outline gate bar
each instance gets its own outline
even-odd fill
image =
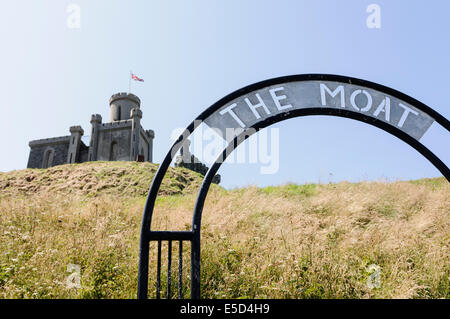
[[[191,241],[193,237],[193,232],[191,231],[151,231],[147,233],[148,235],[148,240],[152,241],[169,240],[187,240]]]
[[[160,288],[161,270],[161,240],[158,240],[158,245],[157,264],[157,285],[156,298],[159,299],[160,299]]]
[[[171,271],[172,253],[172,242],[170,239],[168,242],[168,261],[167,286],[167,299],[170,299],[171,277]]]
[[[181,299],[182,299],[182,262],[183,264],[182,255],[183,246],[182,244],[182,240],[180,240],[179,243],[179,269],[178,278],[178,298]]]

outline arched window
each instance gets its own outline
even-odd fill
[[[51,167],[53,163],[54,153],[54,149],[52,148],[47,148],[44,153],[43,160],[42,168],[46,168]]]
[[[111,161],[115,161],[117,160],[118,150],[117,142],[115,141],[114,140],[111,144],[110,150],[110,154],[109,159]]]

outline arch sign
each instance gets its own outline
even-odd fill
[[[191,252],[190,260],[191,268],[190,298],[200,298],[200,241],[201,219],[204,204],[209,187],[215,174],[229,154],[243,141],[259,130],[272,124],[294,117],[317,115],[328,115],[354,119],[377,127],[397,137],[415,149],[431,162],[450,183],[450,169],[420,141],[434,122],[442,126],[446,131],[450,133],[450,122],[440,114],[424,104],[396,90],[364,80],[336,75],[307,74],[276,78],[256,83],[236,91],[223,98],[204,111],[187,127],[170,149],[157,171],[150,187],[144,210],[141,231],[138,291],[138,298],[148,298],[148,271],[150,242],[157,242],[156,279],[156,297],[161,298],[161,254],[163,242],[167,242],[167,270],[166,297],[171,298],[172,266],[172,243],[178,244],[178,297],[183,298],[182,284],[183,242],[190,242]],[[204,177],[194,208],[191,231],[151,231],[151,223],[154,206],[159,188],[166,172],[175,155],[187,139],[201,123],[205,123],[227,141],[227,146],[219,155]]]
[[[376,90],[358,85],[328,81],[316,81],[297,81],[272,85],[241,96],[231,101],[209,116],[204,122],[209,126],[217,130],[229,141],[235,137],[233,133],[249,128],[257,122],[281,113],[287,113],[297,110],[309,108],[325,108],[335,110],[346,110],[358,113],[365,116],[380,120],[394,127],[399,129],[418,140],[422,137],[434,121],[432,117],[409,103],[393,96]]]

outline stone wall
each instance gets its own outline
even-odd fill
[[[46,152],[49,151],[53,152],[51,161],[50,166],[53,166],[67,163],[67,158],[70,140],[70,136],[63,136],[65,137],[52,138],[32,141],[29,143],[30,149],[31,147],[28,161],[27,168],[43,168],[43,163]]]
[[[199,173],[204,176],[205,176],[208,170],[208,167],[204,164],[199,161],[194,155],[190,155],[190,160],[186,160],[185,156],[178,155],[175,162],[175,167],[183,167]],[[219,184],[221,179],[221,175],[217,174],[213,177],[212,183]]]
[[[190,152],[189,148],[191,143],[190,140],[186,140],[180,150],[180,155],[177,156],[175,162],[175,167],[183,167],[199,173],[204,176],[205,176],[208,170],[208,167],[192,154]],[[212,183],[219,184],[221,179],[221,175],[217,174],[213,177]]]
[[[148,138],[146,135],[145,131],[141,129],[140,135],[139,146],[139,154],[144,156],[144,161],[148,161],[149,159],[149,147]]]
[[[88,159],[89,147],[87,146],[82,142],[80,147],[79,154],[78,158],[79,158],[78,162],[80,163],[88,161]]]
[[[100,126],[100,130],[98,133],[98,137],[97,160],[102,161],[116,160],[119,161],[130,161],[131,143],[131,120],[128,121],[122,121],[127,122],[122,125],[104,125]],[[116,143],[114,147],[113,154],[111,154],[111,150],[113,143]],[[113,155],[113,158],[110,156]]]

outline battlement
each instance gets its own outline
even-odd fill
[[[126,99],[131,100],[137,103],[138,106],[140,106],[140,99],[135,95],[131,93],[121,92],[122,93],[117,93],[112,95],[109,101],[110,104],[118,100]]]
[[[145,131],[148,137],[152,138],[152,140],[155,136],[155,134],[153,130],[150,129]]]
[[[142,114],[143,114],[141,110],[138,108],[134,108],[131,110],[130,117],[133,118],[135,117],[142,118]]]
[[[102,118],[101,115],[97,114],[92,114],[91,117],[91,118],[90,122],[92,123],[96,123],[94,122],[100,123],[102,122]]]
[[[102,129],[115,128],[124,127],[128,127],[132,125],[132,121],[130,120],[119,120],[121,121],[117,121],[106,123],[102,123],[100,128]]]
[[[32,147],[42,146],[47,145],[54,144],[69,143],[70,141],[71,136],[62,136],[60,137],[47,138],[43,139],[33,140],[29,142],[29,146]]]
[[[84,133],[84,131],[81,126],[71,126],[70,129],[70,133],[80,133],[80,135],[83,135]]]

